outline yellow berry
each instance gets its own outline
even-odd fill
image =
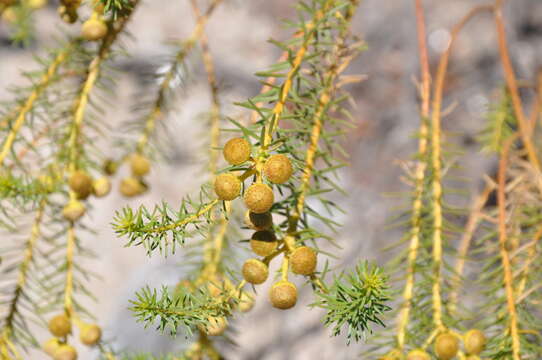
[[[53,358],[55,360],[76,360],[77,358],[77,352],[74,347],[70,346],[71,345],[63,344],[65,345],[60,345],[58,349],[55,352]]]
[[[234,199],[240,195],[241,189],[241,183],[240,179],[236,176],[229,173],[225,173],[217,176],[214,183],[214,189],[216,194],[220,200],[224,200],[229,201]]]
[[[266,264],[259,260],[255,259],[248,259],[244,264],[242,268],[242,272],[244,279],[248,282],[252,284],[260,284],[264,283],[267,279],[269,274],[268,267]]]
[[[16,22],[17,20],[17,15],[15,10],[13,6],[12,6],[5,8],[1,15],[2,16],[2,20],[6,22],[11,24]]]
[[[98,179],[93,182],[93,194],[97,197],[103,197],[109,194],[109,193],[111,189],[111,184],[110,180],[106,177],[103,177]]]
[[[423,350],[419,349],[415,350],[413,350],[408,353],[407,356],[406,360],[431,360],[431,358],[428,353]]]
[[[464,345],[466,353],[476,355],[482,352],[486,344],[486,338],[483,332],[479,330],[475,329],[471,329],[465,333],[464,338]]]
[[[199,329],[207,334],[207,335],[212,336],[218,336],[223,334],[227,327],[227,321],[225,317],[210,317],[209,316],[208,321],[210,323],[205,326],[201,325]]]
[[[68,220],[74,222],[81,218],[85,213],[86,212],[86,208],[85,207],[80,201],[74,200],[75,201],[71,201],[63,208],[62,213],[63,217]]]
[[[288,181],[291,176],[293,172],[293,168],[291,163],[288,157],[282,154],[276,154],[269,157],[265,163],[264,168],[264,173],[267,179],[271,182],[277,184],[282,184]]]
[[[144,184],[138,179],[133,177],[127,177],[122,179],[120,185],[120,193],[126,197],[133,197],[141,194],[145,192],[146,188]]]
[[[255,298],[254,294],[253,294],[243,291],[240,296],[239,300],[238,309],[239,311],[244,313],[250,311],[253,307],[255,303]]]
[[[247,210],[245,217],[245,222],[247,226],[255,230],[266,230],[271,228],[273,224],[272,215],[270,212],[266,212],[259,214]]]
[[[438,336],[435,341],[435,352],[438,358],[442,360],[449,360],[453,358],[457,355],[459,348],[459,342],[457,338],[451,334],[447,333],[443,333]]]
[[[254,253],[260,256],[267,256],[271,254],[275,251],[278,246],[278,242],[274,233],[270,231],[256,231],[252,236],[250,243],[251,248]]]
[[[69,181],[69,186],[77,195],[78,199],[85,199],[91,194],[92,190],[92,178],[85,172],[81,170],[76,170],[78,171],[73,172],[70,177],[68,183]]]
[[[16,3],[16,0],[0,0],[0,4],[7,6],[8,6],[12,5]]]
[[[83,344],[89,346],[93,346],[97,344],[101,340],[102,332],[101,328],[95,324],[84,324],[80,330],[80,339]]]
[[[131,170],[133,175],[139,177],[143,176],[149,173],[150,171],[151,164],[149,159],[141,154],[135,153],[130,158],[130,164]]]
[[[116,174],[119,165],[118,162],[115,161],[111,159],[106,159],[103,164],[102,167],[103,170],[106,175],[111,175],[109,176]]]
[[[52,335],[59,337],[64,337],[68,335],[71,331],[71,322],[67,315],[63,314],[59,314],[51,319],[48,324],[48,328]]]
[[[302,246],[295,249],[290,256],[290,262],[292,271],[296,274],[303,275],[310,275],[315,271],[317,262],[317,255],[315,251],[311,248],[306,246]]]
[[[481,358],[477,355],[468,355],[466,358],[466,360],[481,360]]]
[[[38,9],[43,7],[47,4],[47,0],[28,0],[28,2],[27,3],[29,8],[34,9]]]
[[[284,310],[292,308],[296,304],[297,300],[297,290],[296,286],[292,283],[287,281],[281,280],[273,285],[270,291],[270,300],[273,307]]]
[[[42,348],[46,354],[47,354],[52,357],[61,344],[59,340],[56,338],[51,338],[45,342],[42,346]]]
[[[251,185],[245,192],[244,196],[244,200],[245,204],[251,212],[259,214],[267,212],[272,206],[274,202],[274,195],[272,189],[268,185],[260,183],[256,183]]]
[[[233,165],[239,165],[245,162],[250,158],[251,152],[251,147],[248,141],[243,138],[233,138],[228,141],[225,145],[223,149],[223,153],[225,160],[229,163]]]
[[[82,36],[85,40],[90,41],[97,41],[103,39],[107,33],[107,26],[104,21],[99,19],[91,18],[83,23],[82,28]]]

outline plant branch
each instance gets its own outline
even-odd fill
[[[506,194],[505,194],[507,162],[510,148],[515,137],[513,137],[507,141],[502,150],[500,156],[498,174],[497,198],[499,215],[498,216],[499,224],[498,222],[499,242],[500,254],[503,267],[503,279],[506,295],[509,322],[508,331],[510,332],[512,343],[513,360],[520,360],[520,342],[518,328],[518,323],[516,307],[516,301],[514,296],[512,268],[511,269],[510,257],[507,249],[506,204]]]
[[[7,136],[0,152],[0,167],[2,167],[5,159],[11,151],[13,144],[18,133],[25,121],[34,104],[43,92],[52,82],[57,73],[58,68],[68,59],[71,50],[74,44],[71,42],[69,46],[59,52],[47,69],[47,70],[24,103],[18,111],[15,121],[10,130],[8,136]]]
[[[407,275],[403,292],[403,297],[404,301],[399,314],[397,334],[397,346],[399,350],[403,349],[405,344],[406,332],[412,302],[414,283],[415,268],[418,250],[421,227],[421,218],[422,200],[424,189],[424,185],[425,171],[427,166],[425,161],[418,161],[415,172],[415,196],[412,204],[411,233],[409,244]],[[420,95],[422,104],[421,109],[420,129],[418,149],[418,156],[423,158],[427,152],[427,147],[428,131],[427,120],[429,116],[430,92],[430,78],[426,39],[426,34],[424,14],[421,0],[415,0],[420,65],[422,77],[422,83],[420,89]]]

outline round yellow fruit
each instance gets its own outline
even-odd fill
[[[43,7],[47,4],[47,0],[28,0],[28,2],[27,3],[29,8],[34,9],[39,9]]]
[[[83,344],[89,346],[93,346],[97,344],[101,340],[102,332],[101,328],[95,324],[86,324],[81,327],[80,332],[80,339]]]
[[[241,189],[241,183],[240,179],[236,176],[229,173],[225,173],[217,176],[214,183],[214,189],[216,194],[220,200],[230,201],[236,198],[240,195]]]
[[[104,197],[109,194],[109,193],[111,189],[111,184],[110,180],[106,177],[102,177],[94,181],[92,187],[93,185],[93,194],[97,197]]]
[[[55,352],[53,358],[55,360],[76,360],[77,358],[77,352],[75,348],[69,345],[65,344],[64,344],[59,346],[59,347]]]
[[[447,333],[442,334],[438,335],[435,341],[435,353],[440,360],[449,360],[455,357],[459,350],[459,342],[457,338],[451,334]]]
[[[428,353],[423,350],[419,349],[418,349],[410,351],[407,355],[406,360],[431,360],[431,358]]]
[[[294,307],[297,301],[297,290],[296,286],[292,283],[287,281],[282,280],[272,285],[270,292],[270,299],[272,306],[276,308],[285,310]]]
[[[242,268],[242,272],[244,279],[248,282],[252,284],[260,284],[264,283],[267,279],[269,274],[268,267],[266,264],[259,260],[255,259],[248,259],[244,264]]]
[[[150,172],[151,164],[149,159],[141,154],[135,153],[130,158],[130,167],[133,175],[139,177],[143,176],[149,173]]]
[[[72,201],[71,201],[63,208],[62,213],[63,217],[68,220],[74,222],[78,220],[86,213],[86,209],[84,205],[80,201],[74,200]]]
[[[42,346],[42,348],[46,354],[47,354],[52,357],[61,344],[58,338],[51,338],[45,342]]]
[[[103,170],[106,175],[115,175],[118,169],[119,163],[111,159],[106,159],[103,164],[102,167]]]
[[[466,353],[475,355],[480,354],[483,350],[486,344],[487,340],[483,332],[479,330],[475,329],[471,329],[465,333],[464,338],[464,345]]]
[[[244,200],[245,204],[250,211],[254,213],[261,214],[269,211],[272,206],[274,202],[274,195],[272,189],[268,185],[260,183],[256,183],[251,185],[245,192],[244,196]]]
[[[288,157],[282,154],[276,154],[269,157],[265,163],[264,168],[264,173],[267,179],[271,182],[277,184],[282,184],[288,181],[291,176],[293,172],[293,168],[291,163]]]
[[[85,40],[90,41],[97,41],[103,39],[107,33],[107,27],[106,23],[102,20],[91,18],[83,23],[81,31],[82,36]]]
[[[295,249],[290,256],[290,262],[292,271],[296,274],[303,275],[310,275],[315,271],[317,263],[317,255],[315,251],[311,248],[306,246],[302,246]]]
[[[122,179],[120,185],[119,189],[121,194],[126,197],[133,197],[141,194],[145,192],[146,188],[142,182],[138,179],[134,177],[127,177]]]
[[[245,217],[245,222],[247,226],[255,230],[261,231],[262,230],[266,230],[271,228],[273,224],[272,214],[270,212],[266,212],[259,214],[247,210]]]
[[[274,233],[270,231],[265,230],[263,231],[258,231],[253,234],[251,238],[250,243],[251,248],[254,253],[260,256],[268,256],[276,250],[278,246],[278,242]]]
[[[57,337],[64,337],[71,333],[71,322],[68,316],[64,314],[59,314],[54,317],[50,320],[48,324],[48,328],[51,334]]]
[[[2,16],[2,20],[10,24],[15,23],[17,20],[17,14],[14,7],[12,6],[5,8],[1,15]]]
[[[233,138],[226,142],[223,149],[223,155],[226,161],[232,165],[239,165],[249,160],[251,153],[251,147],[248,141],[243,138]]]
[[[68,182],[71,189],[76,193],[78,198],[83,199],[87,198],[92,192],[92,178],[85,172],[81,170],[76,170],[78,171],[73,172],[70,177]]]

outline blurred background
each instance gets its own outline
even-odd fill
[[[385,228],[401,200],[385,195],[409,189],[401,180],[402,172],[399,161],[408,161],[416,149],[415,133],[419,123],[415,82],[419,70],[413,1],[363,0],[354,21],[353,30],[368,43],[368,49],[351,66],[349,73],[365,74],[368,79],[350,88],[355,104],[356,127],[345,140],[352,166],[341,171],[339,180],[349,194],[346,198],[337,195],[336,199],[347,212],[336,219],[344,225],[337,238],[342,247],[339,261],[332,261],[332,266],[339,269],[353,267],[358,260],[368,259],[384,264],[389,255],[381,252],[383,246],[399,239],[401,232]],[[146,285],[175,284],[182,275],[177,265],[182,259],[182,251],[166,259],[157,255],[148,258],[142,248],[124,248],[124,239],[117,239],[110,226],[114,212],[127,204],[135,207],[142,203],[150,206],[164,199],[174,206],[182,197],[195,191],[204,178],[201,169],[205,157],[201,146],[206,135],[199,115],[210,108],[206,76],[197,51],[190,60],[181,98],[168,118],[171,138],[164,140],[169,148],[167,160],[155,165],[150,176],[151,191],[139,198],[127,200],[115,192],[103,200],[92,200],[95,207],[90,222],[99,235],[85,236],[82,241],[100,255],[86,265],[104,276],[89,286],[100,302],[91,306],[117,349],[158,353],[176,350],[182,345],[182,336],[174,340],[136,323],[127,309],[135,291]],[[493,173],[494,159],[481,154],[475,138],[483,126],[488,104],[494,100],[503,81],[497,52],[493,18],[488,13],[478,17],[468,25],[459,40],[452,56],[445,97],[445,106],[449,111],[443,122],[448,142],[459,145],[463,153],[454,157],[460,165],[460,174],[470,178],[465,195],[453,200],[465,207],[481,184],[480,177],[483,172]],[[216,63],[224,115],[239,114],[241,110],[230,104],[255,95],[261,88],[254,73],[275,62],[281,51],[266,41],[270,38],[285,40],[291,35],[280,20],[296,18],[292,0],[230,0],[219,6],[206,27],[211,51]],[[269,282],[259,289],[259,300],[253,311],[237,317],[234,324],[238,346],[224,348],[228,359],[240,360],[273,359],[353,359],[364,349],[362,343],[345,346],[345,338],[334,338],[321,324],[321,311],[305,307],[314,300],[309,289],[303,287],[298,305],[292,310],[282,311],[271,308],[266,299]],[[189,37],[194,25],[194,18],[188,1],[144,0],[129,26],[133,39],[124,41],[129,57],[118,56],[115,66],[120,69],[115,101],[118,106],[107,113],[107,123],[118,130],[123,121],[130,119],[135,94],[154,90],[153,84],[142,82],[142,74],[159,69],[173,50],[164,41]],[[531,79],[542,64],[542,0],[516,0],[505,7],[507,34],[515,68],[520,79]],[[0,100],[10,100],[7,86],[27,84],[19,72],[35,69],[34,53],[42,54],[59,33],[55,2],[36,13],[37,39],[27,47],[14,46],[8,39],[9,26],[0,21]],[[472,7],[487,2],[480,0],[425,1],[431,64],[434,68],[450,37],[449,29]],[[93,359],[95,353],[81,353],[80,360]],[[41,359],[44,355],[31,353],[30,359]]]

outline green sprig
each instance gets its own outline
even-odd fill
[[[323,321],[326,326],[331,327],[334,336],[339,336],[345,325],[347,329],[347,345],[353,340],[356,342],[365,337],[367,332],[372,332],[371,325],[375,324],[385,326],[380,316],[392,309],[386,304],[390,298],[390,294],[388,290],[387,278],[377,266],[371,266],[366,262],[358,265],[352,273],[342,273],[333,280],[333,284],[329,286],[327,292],[317,292],[320,300],[311,305],[323,308],[327,311]]]

